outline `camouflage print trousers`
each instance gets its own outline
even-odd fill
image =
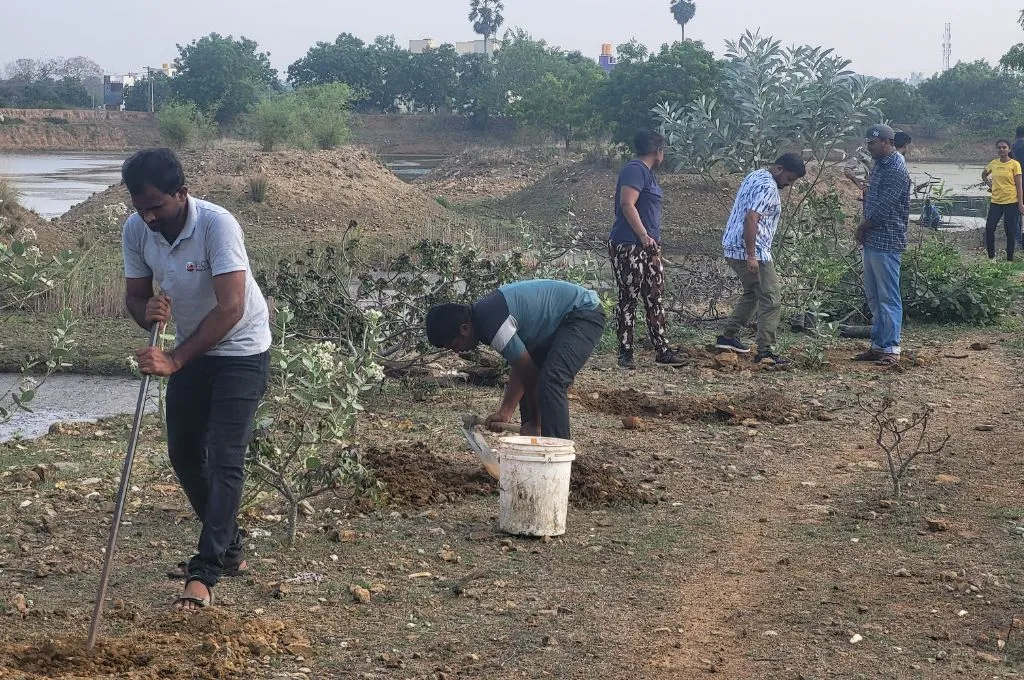
[[[664,285],[664,269],[659,250],[647,250],[638,244],[608,242],[609,254],[619,293],[616,315],[618,323],[618,338],[620,350],[632,351],[638,301],[642,296],[650,339],[658,356],[670,351],[666,335],[666,315],[662,300]]]

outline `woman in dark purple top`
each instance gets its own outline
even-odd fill
[[[624,368],[635,368],[633,342],[638,300],[643,298],[649,335],[656,352],[656,363],[679,366],[681,362],[669,346],[666,333],[666,313],[661,299],[664,286],[664,269],[660,254],[663,193],[653,172],[664,160],[664,137],[643,129],[635,136],[634,145],[637,157],[626,164],[620,172],[615,195],[615,220],[608,243],[609,253],[619,292],[616,314],[618,323],[619,365]]]

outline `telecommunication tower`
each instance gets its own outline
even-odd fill
[[[947,22],[945,25],[943,43],[943,71],[949,70],[951,66],[951,54],[952,50],[951,35],[951,23]]]

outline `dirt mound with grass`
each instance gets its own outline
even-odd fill
[[[250,244],[275,248],[338,241],[352,220],[358,223],[360,237],[380,242],[397,243],[413,241],[431,221],[444,220],[446,212],[436,201],[418,188],[400,180],[371,153],[361,148],[344,147],[328,151],[289,151],[260,152],[248,147],[238,147],[182,153],[181,158],[191,194],[229,209],[243,226]],[[95,222],[102,216],[104,206],[119,203],[131,206],[124,186],[115,185],[73,208],[60,219],[59,228],[73,237],[95,234]],[[266,195],[260,203],[256,201],[250,185],[259,178],[266,178]],[[119,240],[119,232],[110,232],[104,238]]]
[[[27,230],[36,235],[36,243],[43,249],[52,249],[58,246],[63,241],[58,236],[51,223],[36,213],[25,208],[15,202],[3,201],[0,205],[0,217],[4,218],[0,227],[0,239],[7,241],[16,236],[21,236],[23,231]]]
[[[587,158],[556,167],[533,184],[486,205],[485,210],[498,217],[523,220],[548,227],[559,227],[569,223],[582,229],[587,239],[605,241],[614,219],[614,199],[620,163],[606,159]],[[664,193],[662,234],[666,255],[706,254],[720,256],[721,236],[744,175],[727,175],[712,181],[696,175],[673,174],[659,171],[658,179]],[[841,169],[831,167],[824,172],[818,191],[834,187],[839,191],[848,214],[857,215],[861,207],[855,189],[843,179]]]
[[[500,199],[533,185],[554,170],[579,162],[583,157],[579,154],[571,154],[552,147],[523,147],[503,148],[471,147],[450,158],[426,176],[419,178],[416,183],[427,193],[452,204],[463,204],[485,199]]]
[[[223,679],[255,677],[255,671],[267,658],[287,654],[308,657],[312,648],[301,632],[279,620],[256,618],[238,618],[221,610],[207,610],[195,613],[162,614],[147,621],[136,621],[125,637],[103,636],[91,652],[84,649],[84,631],[81,637],[51,637],[0,645],[0,677],[18,680],[54,679],[71,680],[112,677],[134,680],[173,680],[199,677]]]

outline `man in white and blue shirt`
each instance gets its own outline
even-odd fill
[[[767,168],[753,172],[746,177],[738,192],[722,241],[725,258],[738,276],[743,286],[743,294],[716,343],[716,348],[745,354],[751,350],[735,336],[757,315],[756,363],[766,360],[779,364],[789,363],[785,359],[774,354],[772,350],[781,313],[781,292],[772,257],[772,244],[782,213],[780,190],[787,187],[806,174],[804,162],[796,154],[785,154]]]

